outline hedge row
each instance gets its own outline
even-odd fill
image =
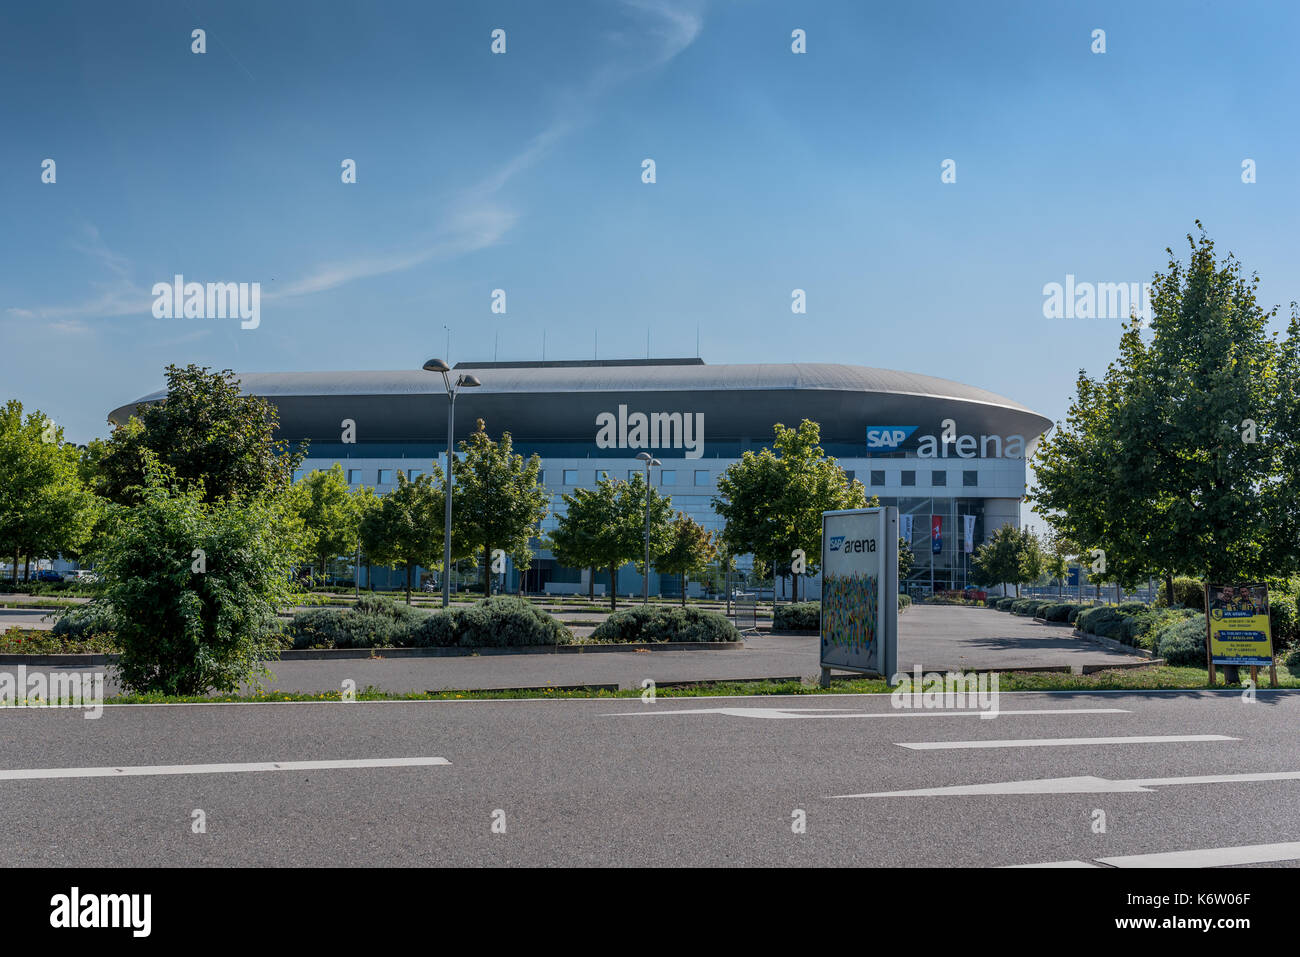
[[[599,642],[732,642],[740,640],[740,633],[724,615],[696,608],[670,608],[641,606],[612,614],[593,631],[591,640]]]
[[[774,614],[774,631],[818,631],[820,627],[820,601],[809,601],[784,605],[778,605]],[[898,599],[898,610],[901,612],[912,604],[911,596],[899,594]]]
[[[431,612],[400,604],[386,597],[367,595],[347,610],[315,609],[296,614],[286,629],[295,648],[452,647],[499,647],[571,643],[573,634],[553,617],[530,603],[512,596],[494,596],[470,606]]]

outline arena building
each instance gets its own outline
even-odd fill
[[[963,587],[969,568],[968,550],[1002,524],[1017,526],[1026,482],[1026,459],[1052,421],[1011,400],[983,389],[925,375],[838,364],[808,363],[710,365],[697,358],[519,362],[461,362],[452,372],[474,374],[482,386],[461,391],[455,403],[455,438],[465,438],[482,417],[492,437],[510,431],[517,453],[539,454],[554,508],[542,528],[552,528],[565,491],[592,486],[602,474],[621,479],[644,469],[637,452],[650,451],[662,462],[651,478],[679,509],[713,530],[722,526],[711,505],[719,475],[746,452],[770,445],[774,422],[794,426],[806,418],[820,423],[823,448],[885,505],[896,505],[909,524],[916,562],[904,588],[914,593]],[[399,470],[413,476],[445,461],[447,400],[441,375],[416,371],[241,373],[243,391],[266,398],[280,410],[279,439],[311,441],[303,473],[341,463],[350,484],[374,486],[381,494],[393,488]],[[585,571],[560,567],[541,546],[523,584],[530,591],[586,591]],[[640,594],[642,578],[630,564],[617,575],[619,594]],[[673,576],[652,575],[651,591],[671,595],[679,587]],[[112,411],[110,422],[125,422],[137,402]],[[355,424],[353,441],[345,441],[346,419]],[[158,391],[137,401],[155,403],[166,396]],[[520,582],[512,569],[507,586],[513,590]]]

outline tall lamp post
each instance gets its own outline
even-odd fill
[[[650,468],[661,466],[661,462],[647,453],[643,452],[636,457],[644,463],[647,488],[645,510],[645,559],[643,581],[643,604],[648,604],[649,572],[650,568],[649,559],[650,537]]]
[[[459,389],[481,386],[481,382],[473,375],[460,374],[453,386],[450,377],[451,367],[441,358],[431,358],[423,364],[422,370],[441,373],[449,400],[447,431],[447,459],[445,489],[444,563],[442,589],[442,608],[448,608],[450,603],[451,548],[452,513],[454,426],[454,405]]]

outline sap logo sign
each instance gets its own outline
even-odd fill
[[[847,553],[876,553],[876,539],[859,539],[846,541],[846,536],[835,536],[830,539],[829,550],[833,552],[840,551]]]
[[[879,448],[896,449],[916,430],[916,426],[907,427],[891,426],[884,427],[868,427],[866,431],[866,444],[868,449]]]

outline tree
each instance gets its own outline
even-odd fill
[[[263,498],[208,500],[200,483],[179,484],[146,458],[145,483],[136,490],[134,506],[112,505],[105,538],[97,553],[97,568],[105,583],[104,601],[111,610],[121,656],[116,666],[125,685],[135,691],[187,695],[234,691],[266,671],[261,662],[279,655],[277,611],[295,600],[291,577],[292,556],[296,546],[284,507]]]
[[[816,574],[820,563],[822,511],[867,507],[865,488],[856,480],[849,480],[834,458],[827,456],[820,446],[820,426],[805,418],[796,430],[775,424],[773,446],[757,453],[746,451],[740,462],[732,464],[718,480],[719,495],[713,499],[714,508],[726,523],[723,535],[729,549],[736,554],[748,553],[781,566],[790,562],[796,549],[804,552],[807,574]],[[798,575],[794,573],[792,595],[798,601]]]
[[[412,576],[416,566],[440,567],[443,556],[445,491],[435,486],[434,474],[426,473],[412,480],[399,470],[397,487],[379,499],[379,505],[363,518],[360,529],[363,546],[370,561],[387,566],[403,566],[405,570],[405,591],[407,604],[411,604]],[[441,470],[434,466],[434,471],[441,480]]]
[[[484,420],[478,418],[476,431],[459,445],[464,457],[454,461],[453,538],[469,552],[477,550],[482,553],[484,595],[490,594],[491,551],[498,547],[511,556],[517,569],[525,572],[531,565],[530,540],[537,535],[540,522],[546,517],[549,495],[540,481],[541,459],[535,453],[528,459],[513,453],[511,433],[504,433],[497,444],[486,433]]]
[[[617,571],[624,563],[635,562],[645,575],[644,560],[647,490],[649,494],[650,551],[652,556],[660,554],[667,546],[670,529],[671,500],[648,487],[639,472],[627,481],[605,478],[598,480],[596,489],[580,489],[563,497],[566,507],[564,514],[559,516],[557,527],[547,537],[548,545],[562,564],[580,568],[606,568],[610,574],[610,610],[617,610]]]
[[[1296,538],[1285,530],[1296,511],[1285,481],[1279,481],[1295,430],[1291,387],[1281,381],[1288,366],[1288,346],[1278,347],[1266,333],[1277,310],[1263,311],[1256,299],[1257,276],[1246,279],[1232,254],[1220,261],[1203,229],[1199,240],[1189,235],[1190,258],[1186,266],[1170,256],[1166,273],[1155,277],[1149,342],[1136,317],[1125,326],[1117,359],[1100,381],[1081,373],[1067,426],[1040,442],[1035,458],[1035,508],[1068,538],[1105,553],[1099,573],[1114,581],[1135,582],[1157,569],[1163,574],[1171,603],[1174,574],[1190,574],[1222,580],[1259,577],[1296,567]]]
[[[153,453],[159,463],[169,469],[184,488],[202,483],[208,501],[233,497],[275,496],[285,490],[306,452],[305,442],[295,449],[273,437],[279,423],[275,405],[260,397],[242,395],[235,374],[229,369],[216,374],[192,364],[183,368],[167,366],[167,394],[163,402],[139,405],[129,422],[116,428],[108,441],[92,443],[97,492],[116,502],[130,505],[145,482],[146,453]]]
[[[909,575],[915,563],[915,557],[912,553],[910,543],[904,538],[900,536],[898,547],[898,581],[901,583],[905,581]]]
[[[63,431],[38,410],[24,417],[21,402],[11,399],[0,411],[0,550],[14,558],[13,579],[17,581],[19,557],[26,556],[29,567],[31,560],[77,553],[89,540],[100,511],[97,500],[82,483],[78,448],[63,441]]]
[[[1015,584],[1017,597],[1022,583],[1035,581],[1041,575],[1042,557],[1032,533],[1027,529],[1018,530],[1010,525],[1003,525],[996,530],[990,538],[975,551],[972,557],[972,576],[977,584],[985,586]]]
[[[703,572],[717,554],[712,534],[684,513],[679,512],[671,527],[667,546],[655,559],[656,567],[668,573],[679,575],[682,607],[686,605],[686,575]]]
[[[356,508],[356,500],[352,494],[340,463],[335,463],[328,471],[315,470],[305,478],[291,486],[287,494],[291,509],[303,521],[306,551],[316,562],[316,571],[318,576],[325,576],[329,559],[352,549],[357,543],[360,517]]]
[[[350,491],[351,505],[354,515],[354,538],[349,547],[358,552],[365,552],[365,562],[367,569],[367,581],[370,585],[370,555],[365,549],[363,530],[367,521],[373,521],[372,515],[381,509],[381,501],[373,487],[360,485]],[[359,590],[359,567],[354,572],[354,586]]]

